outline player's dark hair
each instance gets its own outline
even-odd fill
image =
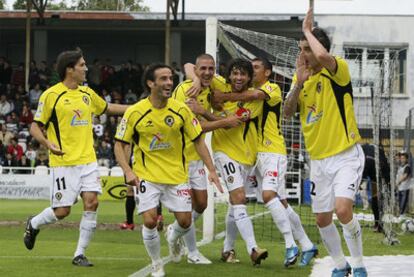
[[[59,76],[62,82],[65,78],[66,76],[66,69],[69,68],[74,68],[77,63],[83,56],[82,50],[80,48],[76,48],[78,49],[67,51],[65,51],[59,54],[57,58],[57,71]]]
[[[313,27],[312,33],[319,42],[323,45],[325,49],[329,52],[331,47],[331,42],[326,32],[326,31],[321,28],[317,27],[315,27],[314,29]],[[300,40],[307,40],[305,35],[303,34]]]
[[[252,62],[259,61],[262,63],[265,69],[266,70],[270,70],[271,72],[273,68],[271,63],[267,58],[263,57],[257,57],[253,59]]]
[[[172,68],[169,66],[165,64],[159,63],[153,63],[148,66],[147,67],[144,72],[142,78],[142,85],[145,90],[145,92],[149,94],[151,91],[150,87],[147,85],[147,81],[149,80],[154,82],[155,80],[155,71],[162,68],[167,68],[171,70],[171,72],[173,72]]]
[[[215,62],[214,57],[212,55],[205,53],[198,55],[196,59],[196,63],[195,61],[196,65],[198,61],[201,60],[205,59],[212,60],[214,62]]]
[[[242,72],[246,72],[250,80],[248,84],[249,88],[252,84],[253,76],[253,67],[250,61],[249,61],[245,59],[237,58],[229,61],[226,71],[226,80],[229,84],[230,82],[230,78],[229,80],[230,75],[233,70],[239,70]]]

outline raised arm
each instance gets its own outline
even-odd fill
[[[328,51],[318,40],[312,33],[313,25],[313,9],[309,8],[302,25],[302,30],[317,61],[324,67],[333,75],[336,73],[337,67],[336,61],[334,57],[330,55]]]
[[[257,100],[265,100],[269,99],[269,97],[266,93],[261,90],[255,89],[256,90],[252,90],[244,91],[240,93],[223,93],[218,91],[214,91],[213,95],[214,99],[214,101],[221,102],[231,101],[232,102],[239,102],[237,101],[247,102]]]
[[[187,63],[184,65],[184,69],[185,73],[187,79],[191,79],[193,81],[193,85],[190,88],[186,93],[187,96],[190,97],[195,97],[201,92],[201,88],[202,88],[200,79],[196,76],[195,71],[194,69],[195,65],[191,63]]]

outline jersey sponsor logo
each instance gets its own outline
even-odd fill
[[[164,137],[162,134],[158,133],[154,135],[150,143],[149,147],[150,151],[153,151],[158,150],[167,149],[171,148],[171,144],[168,142],[162,142],[162,141]]]
[[[169,115],[165,117],[164,121],[169,127],[173,127],[172,126],[174,123],[174,118],[171,116]]]
[[[127,120],[124,118],[123,117],[119,124],[117,129],[116,136],[117,137],[122,138],[124,137],[127,125]]]
[[[318,121],[323,115],[323,111],[317,113],[317,109],[315,104],[314,104],[311,106],[306,107],[310,110],[307,116],[306,121],[307,124],[312,124]]]
[[[64,105],[70,105],[71,104],[69,99],[64,99]]]
[[[85,94],[82,98],[83,102],[87,105],[89,105],[89,99]]]
[[[43,110],[44,102],[40,102],[39,101],[37,110],[35,114],[35,119],[40,119],[41,115],[43,112]]]
[[[76,114],[72,117],[71,124],[69,125],[74,126],[84,126],[89,124],[88,120],[82,119],[81,120],[82,115],[82,111],[78,109],[79,110],[74,110],[72,111]]]

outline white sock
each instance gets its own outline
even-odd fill
[[[159,261],[161,259],[160,254],[160,238],[156,227],[152,229],[147,228],[144,224],[142,230],[143,241],[148,254],[153,262]]]
[[[345,224],[341,224],[343,228],[343,234],[351,256],[351,267],[356,268],[364,267],[363,260],[362,237],[362,233],[359,222],[358,222],[357,218],[353,217],[349,223]]]
[[[300,218],[296,212],[294,211],[290,205],[288,205],[286,209],[289,220],[291,225],[293,236],[295,240],[299,241],[301,248],[302,251],[307,251],[311,249],[312,249],[313,245],[302,226]]]
[[[346,261],[342,248],[341,243],[341,239],[339,235],[338,231],[336,227],[332,222],[331,224],[325,227],[321,228],[319,226],[319,231],[323,242],[329,254],[332,258],[334,261],[335,265],[337,269],[341,269],[345,267],[346,265]]]
[[[45,209],[40,213],[31,219],[31,224],[34,229],[39,229],[40,226],[47,224],[53,223],[57,221],[59,221],[58,220],[55,215],[53,209],[50,207],[49,207]]]
[[[74,257],[85,253],[86,248],[87,248],[92,237],[96,229],[97,221],[97,212],[89,211],[84,211],[83,214],[80,224],[80,234],[76,251]]]
[[[198,254],[198,250],[196,244],[196,236],[194,220],[193,221],[188,232],[183,235],[183,239],[185,244],[188,249],[189,253],[188,255],[191,256]]]
[[[231,205],[229,205],[228,210],[225,221],[226,223],[226,231],[224,243],[224,247],[223,252],[227,252],[234,249],[234,244],[237,237],[238,231],[238,230],[237,226],[235,222],[233,209]]]
[[[173,225],[172,223],[173,228],[173,232],[171,232],[171,236],[170,236],[167,238],[169,243],[175,242],[178,239],[184,235],[189,231],[191,227],[185,229],[180,226],[177,221],[174,221]]]
[[[236,225],[244,241],[245,241],[248,253],[251,254],[253,250],[253,249],[257,247],[257,244],[255,239],[253,227],[251,219],[248,216],[247,212],[246,205],[233,205],[233,211]]]
[[[283,236],[285,241],[285,247],[287,248],[294,247],[297,245],[296,244],[293,237],[291,226],[289,220],[286,210],[278,198],[274,198],[268,202],[265,206],[270,212],[272,216],[273,220],[277,227],[279,229]]]

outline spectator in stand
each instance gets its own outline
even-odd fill
[[[25,86],[25,78],[24,63],[19,63],[18,67],[16,69],[13,73],[12,75],[11,84],[15,86],[16,87],[19,85]]]
[[[44,165],[44,166],[48,166],[48,149],[42,144],[40,144],[36,152],[36,161],[35,166]]]
[[[31,167],[30,161],[24,154],[18,162],[17,160],[17,166],[19,167],[23,167],[27,168]],[[29,174],[30,172],[30,170],[24,169],[20,169],[22,170],[18,170],[17,173],[22,174]]]
[[[13,104],[14,108],[13,110],[19,115],[21,115],[24,103],[25,103],[25,98],[22,97],[20,93],[16,92],[14,95],[14,97]]]
[[[112,102],[112,98],[108,91],[108,89],[107,91],[104,87],[102,90],[102,95],[105,100],[107,103],[111,103]]]
[[[1,94],[3,95],[0,95],[0,117],[8,115],[12,110],[12,106],[7,99],[6,95],[5,94]]]
[[[2,63],[0,60],[0,86],[5,86],[8,84],[10,84],[11,80],[12,72],[13,74],[12,68],[8,60],[6,59],[4,59]],[[1,61],[1,57],[0,59]]]
[[[30,63],[29,72],[29,83],[30,87],[32,87],[40,82],[39,74],[37,66],[36,61],[32,60]]]
[[[99,147],[98,145],[97,153],[98,165],[100,166],[104,166],[108,168],[109,168],[112,166],[113,160],[113,149],[112,149],[110,144],[103,140],[104,141],[101,141]]]
[[[0,140],[0,165],[2,165],[3,166],[5,162],[6,158],[6,153],[7,153],[5,145],[4,145],[2,140]]]
[[[130,89],[128,89],[128,91],[125,96],[125,103],[128,104],[133,104],[137,102],[138,98],[137,94],[135,93]]]
[[[27,104],[23,104],[23,106],[22,111],[20,115],[19,120],[20,127],[29,127],[30,125],[33,121],[33,115],[30,108]]]
[[[20,161],[20,160],[24,153],[23,149],[17,142],[17,140],[14,136],[11,140],[11,142],[7,147],[7,153],[12,154],[16,161]]]
[[[94,118],[93,129],[95,137],[100,138],[103,136],[105,127],[100,123],[100,121],[99,117],[95,116]]]
[[[11,140],[14,136],[14,134],[9,130],[7,130],[6,125],[4,122],[2,125],[1,123],[0,136],[0,140],[2,140],[4,145],[9,145],[11,141]]]
[[[17,166],[17,162],[14,156],[10,153],[6,153],[6,158],[4,163],[3,166],[8,167],[15,167]],[[15,170],[12,170],[12,173],[15,173]]]
[[[399,154],[399,165],[396,178],[396,184],[398,188],[399,211],[401,216],[408,212],[409,200],[409,194],[411,186],[412,173],[411,168],[409,164],[409,156],[407,152],[401,151]]]
[[[40,87],[39,83],[35,83],[33,87],[29,92],[29,99],[30,105],[32,109],[36,109],[38,105],[39,99],[42,93],[42,91]]]
[[[17,133],[19,129],[18,122],[19,124],[19,118],[18,118],[16,113],[14,111],[7,115],[6,120],[6,126],[7,130],[8,130],[14,133]]]
[[[93,90],[98,91],[100,90],[101,78],[101,67],[99,59],[95,59],[93,62],[93,63],[88,69],[88,74],[87,76],[88,84]]]
[[[33,167],[34,167],[34,166],[36,162],[36,151],[32,149],[34,148],[33,147],[32,143],[28,143],[28,147],[26,151],[25,155],[30,161],[30,166]]]

